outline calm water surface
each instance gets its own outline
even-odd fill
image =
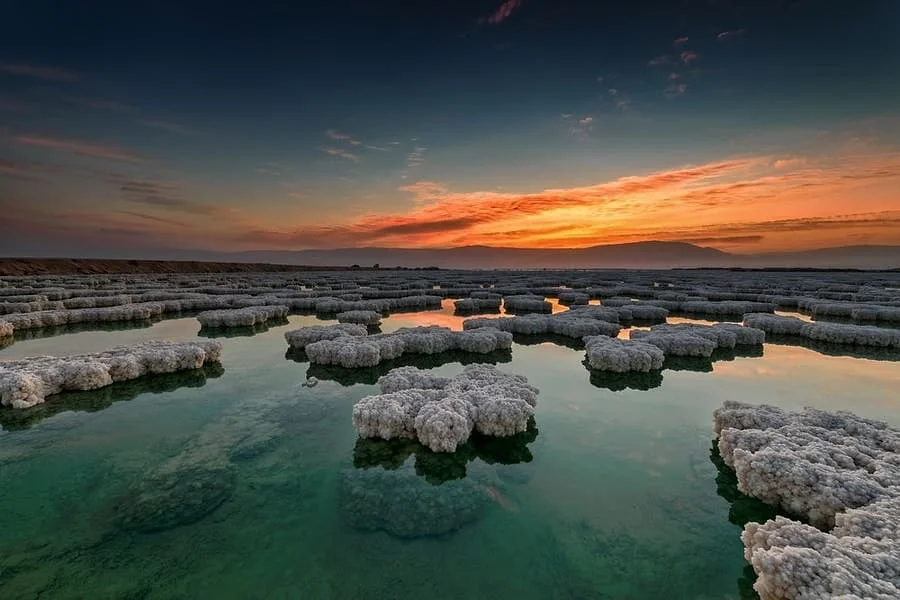
[[[0,442],[0,588],[1,598],[655,598],[716,599],[753,597],[739,539],[740,525],[748,518],[766,518],[768,511],[735,493],[732,481],[711,460],[711,413],[725,400],[849,410],[900,425],[900,363],[829,355],[796,346],[766,345],[763,357],[733,357],[707,365],[682,365],[657,377],[593,378],[582,364],[583,351],[528,339],[516,344],[511,354],[494,357],[502,369],[526,375],[541,391],[534,429],[512,440],[477,440],[458,456],[434,455],[411,443],[358,442],[349,418],[355,401],[374,391],[378,370],[356,372],[315,368],[285,353],[284,330],[324,321],[295,315],[289,323],[251,336],[226,338],[222,369],[144,380],[90,393],[68,394],[35,411],[4,413]],[[53,337],[22,339],[0,352],[0,359],[87,352],[148,339],[191,339],[198,334],[196,319],[174,319],[131,330],[65,333]],[[462,327],[447,302],[443,311],[396,315],[385,321],[383,331],[425,323]],[[432,360],[427,365],[449,376],[463,365]],[[308,371],[323,380],[314,388],[302,387]]]

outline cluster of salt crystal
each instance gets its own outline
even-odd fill
[[[647,372],[661,369],[665,358],[664,353],[657,346],[638,341],[621,339],[604,336],[585,337],[586,362],[591,369],[620,373],[635,372]]]
[[[747,523],[743,533],[745,556],[759,577],[754,586],[763,600],[781,600],[827,598],[863,598],[886,599],[900,596],[900,432],[879,421],[861,418],[848,412],[831,413],[808,408],[794,413],[772,406],[727,402],[713,414],[719,451],[725,463],[736,471],[739,490],[811,522],[815,527],[780,516],[763,524]]]
[[[596,317],[608,315],[602,308],[596,312],[586,309],[581,309],[548,315],[544,314],[535,314],[512,317],[486,318],[478,318],[468,319],[463,322],[463,329],[468,331],[483,328],[492,328],[519,334],[534,335],[543,335],[552,334],[579,339],[588,336],[597,335],[616,336],[622,328],[617,323],[604,320]]]
[[[654,345],[660,348],[666,355],[677,356],[710,357],[716,349],[733,349],[737,345],[762,345],[765,340],[765,331],[733,324],[720,323],[713,325],[687,324],[669,324],[655,325],[648,331],[639,330],[631,332],[631,339]]]
[[[339,323],[348,323],[372,326],[376,326],[381,324],[382,314],[376,311],[362,310],[355,310],[338,313],[336,317]]]
[[[744,316],[744,324],[774,334],[799,336],[811,340],[843,345],[853,345],[900,349],[900,330],[882,328],[874,326],[821,322],[806,322],[795,317],[757,314],[749,314]]]
[[[131,346],[124,346],[100,353],[60,357],[44,356],[0,363],[0,405],[16,408],[26,408],[44,402],[47,397],[65,391],[100,389],[115,382],[135,379],[147,374],[171,373],[176,371],[201,368],[206,362],[218,362],[222,348],[220,343],[213,341],[179,342],[150,341]]]
[[[447,328],[436,326],[402,328],[392,333],[367,336],[357,336],[345,335],[305,344],[305,351],[311,363],[326,365],[337,365],[348,368],[372,367],[384,361],[400,358],[404,353],[419,354],[436,354],[454,350],[483,354],[512,347],[512,334],[495,329],[487,328],[474,331],[453,331]]]
[[[366,327],[356,324],[336,324],[334,325],[319,325],[304,327],[286,332],[284,335],[287,342],[292,348],[299,349],[304,349],[308,345],[312,343],[324,340],[331,340],[342,337],[355,336],[366,336],[368,333]]]
[[[466,313],[485,312],[490,311],[494,312],[499,311],[501,300],[501,296],[497,295],[494,297],[487,297],[481,298],[473,297],[461,299],[454,302],[455,311],[462,313]]]
[[[231,327],[249,327],[265,323],[270,320],[280,320],[287,317],[289,310],[287,306],[271,305],[242,308],[206,311],[196,315],[202,327],[216,328]]]
[[[468,440],[473,431],[486,435],[507,436],[525,431],[536,406],[538,389],[528,384],[524,376],[507,374],[489,365],[468,365],[459,376],[451,378],[437,377],[413,367],[404,367],[393,370],[380,380],[381,394],[363,398],[353,408],[352,422],[361,437],[396,438],[414,438],[435,452],[452,452]]]
[[[552,313],[552,304],[544,299],[542,296],[524,295],[507,295],[503,300],[505,309],[509,311],[548,313]]]

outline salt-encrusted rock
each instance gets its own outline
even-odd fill
[[[524,432],[534,412],[538,392],[523,376],[506,374],[489,365],[469,365],[455,378],[435,377],[417,369],[406,367],[391,372],[380,380],[382,394],[365,397],[353,407],[353,424],[362,438],[376,437],[384,439],[415,438],[435,452],[452,452],[467,441],[473,430],[485,435],[506,436]]]
[[[258,306],[234,309],[216,310],[202,312],[196,316],[202,327],[214,328],[231,327],[250,327],[263,324],[270,320],[281,320],[287,317],[289,310],[287,306],[279,305],[272,306]]]
[[[382,314],[376,311],[362,310],[355,310],[338,313],[336,317],[339,323],[350,323],[371,326],[376,326],[381,324]]]
[[[456,350],[467,352],[485,354],[502,349],[509,349],[512,345],[512,337],[510,333],[488,328],[477,331],[453,331],[447,328],[436,326],[422,326],[424,327],[401,328],[391,333],[360,337],[347,336],[311,343],[306,346],[306,353],[311,363],[327,365],[338,365],[348,368],[373,367],[381,362],[398,358],[405,353],[416,354],[437,354]]]
[[[292,348],[303,349],[309,344],[323,340],[331,340],[342,337],[354,336],[359,338],[368,334],[366,327],[355,324],[336,324],[334,325],[315,325],[289,331],[284,334],[287,342]]]
[[[92,308],[65,310],[56,310],[22,313],[5,314],[4,319],[11,324],[15,330],[32,329],[78,323],[146,320],[163,315],[163,306],[156,303],[142,303],[100,308]]]
[[[743,325],[749,327],[761,330],[768,334],[779,335],[800,335],[802,328],[805,323],[804,321],[795,317],[779,316],[762,313],[744,314]]]
[[[12,337],[14,334],[14,329],[12,324],[4,320],[0,320],[0,339],[8,337]]]
[[[455,311],[461,313],[490,312],[494,312],[499,311],[502,298],[497,294],[496,297],[480,298],[472,297],[458,300],[454,302]]]
[[[640,303],[636,303],[625,306],[617,307],[616,309],[619,315],[620,320],[625,321],[638,321],[648,323],[661,323],[665,322],[668,316],[669,312],[666,308]]]
[[[749,523],[741,536],[745,546],[745,557],[759,577],[754,585],[762,600],[816,600],[824,598],[891,600],[900,597],[900,525],[900,502],[895,498],[838,514],[836,528],[829,533],[783,517],[778,517],[763,524]]]
[[[717,342],[686,331],[676,332],[660,332],[637,330],[631,332],[631,339],[655,346],[662,350],[666,356],[688,356],[709,358],[718,347]]]
[[[560,291],[558,297],[560,304],[568,306],[575,305],[588,305],[590,299],[590,295],[584,292],[572,291]]]
[[[523,312],[552,313],[552,304],[540,296],[522,295],[511,295],[504,297],[504,306],[508,311]]]
[[[617,323],[601,320],[597,318],[589,311],[576,310],[548,315],[534,314],[512,317],[486,318],[478,318],[468,319],[463,322],[463,329],[468,331],[483,328],[493,328],[518,334],[529,335],[540,335],[551,334],[578,339],[588,336],[599,335],[616,336],[622,328]]]
[[[638,341],[632,340],[625,340],[603,336],[585,337],[586,361],[591,369],[620,373],[637,372],[645,372],[661,369],[665,358],[663,351],[656,346]]]
[[[800,335],[808,339],[835,344],[869,346],[887,348],[900,348],[900,330],[882,328],[874,326],[869,326],[820,322],[806,323],[800,328]]]
[[[699,314],[723,316],[740,316],[749,313],[772,313],[775,309],[775,305],[771,303],[747,301],[720,301],[716,302],[704,301],[686,301],[681,304],[681,312],[695,314]]]
[[[63,357],[42,356],[7,362],[0,362],[0,406],[9,406],[15,408],[26,408],[44,402],[47,397],[64,391],[91,390],[102,388],[114,382],[135,379],[146,374],[170,373],[182,370],[198,369],[208,362],[219,362],[222,345],[211,340],[192,342],[174,342],[152,341],[130,346],[121,346],[105,352]]]

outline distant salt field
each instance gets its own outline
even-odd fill
[[[859,525],[869,513],[886,522],[896,519],[891,443],[900,420],[900,274],[852,272],[606,271],[387,271],[8,277],[0,282],[0,598],[242,598],[267,597],[354,598],[608,598],[741,599],[758,597],[753,584],[773,598],[781,575],[813,590],[818,584],[766,544],[775,530],[852,559],[840,564],[842,580],[889,596],[894,582],[867,570],[867,547],[896,553],[897,539]],[[787,484],[747,456],[780,460],[786,452],[811,472],[828,467],[850,492],[834,496],[805,479]],[[821,462],[790,439],[832,444],[829,456],[838,456],[851,429],[860,447],[877,447],[877,479],[838,460]],[[879,539],[866,546],[844,542],[843,530]],[[836,564],[825,550],[811,559],[826,572]],[[779,515],[796,522],[756,527]],[[840,418],[804,408],[855,413]],[[779,426],[798,432],[786,442]]]

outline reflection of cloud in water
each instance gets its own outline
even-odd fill
[[[149,375],[132,380],[117,382],[98,390],[65,392],[48,398],[45,402],[28,409],[0,409],[0,427],[6,430],[14,430],[27,429],[52,416],[66,411],[93,412],[103,410],[116,402],[132,400],[142,394],[149,393],[157,394],[164,393],[187,387],[198,388],[204,386],[209,378],[217,378],[225,372],[220,363],[208,363],[199,369],[165,374]]]

